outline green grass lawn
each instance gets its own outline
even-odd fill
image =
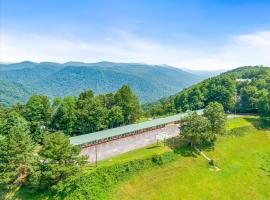
[[[220,200],[237,199],[253,200],[270,199],[270,178],[268,174],[260,168],[265,163],[264,156],[270,153],[270,131],[258,129],[258,121],[256,117],[231,118],[227,124],[228,134],[233,134],[235,130],[243,130],[241,135],[231,135],[219,137],[214,150],[204,152],[211,158],[214,159],[216,164],[221,170],[219,171],[212,171],[207,162],[200,156],[195,157],[189,156],[179,156],[178,160],[163,166],[150,169],[142,172],[119,184],[111,195],[111,199],[118,200],[118,199],[125,200],[135,199],[138,200],[162,200],[197,199],[201,200],[206,199],[216,199]],[[142,149],[125,154],[113,159],[120,162],[128,157],[139,157],[150,149]]]
[[[151,157],[155,155],[163,154],[164,153],[169,151],[173,151],[168,146],[164,146],[164,144],[163,142],[159,142],[158,146],[157,144],[150,145],[143,148],[131,151],[114,157],[100,161],[99,163],[98,161],[98,166],[107,166],[119,163],[122,163],[137,159],[143,159]]]

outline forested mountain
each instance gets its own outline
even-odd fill
[[[148,114],[153,116],[158,115],[166,115],[172,113],[181,112],[189,110],[195,110],[203,108],[211,102],[215,101],[223,104],[226,111],[231,112],[259,113],[266,116],[266,119],[270,117],[270,67],[254,66],[256,67],[249,66],[242,67],[223,73],[215,77],[207,79],[178,93],[175,95],[163,99],[155,103],[143,107],[148,110]]]
[[[0,80],[0,105],[9,106],[17,102],[24,102],[29,98],[31,94],[31,90],[29,90],[22,85],[21,84],[5,81]]]
[[[5,80],[19,83],[31,89],[34,93],[43,94],[52,97],[58,96],[63,97],[68,95],[77,96],[81,91],[91,89],[96,94],[101,94],[115,91],[124,84],[128,84],[139,98],[140,102],[150,102],[173,94],[189,86],[202,80],[203,77],[189,73],[179,69],[167,66],[161,66],[132,63],[119,63],[105,62],[93,63],[71,62],[65,63],[63,64],[47,62],[37,63],[26,61],[25,62],[10,64],[0,64],[0,80]]]

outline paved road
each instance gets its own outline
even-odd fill
[[[174,137],[178,135],[179,131],[178,125],[173,124],[157,130],[154,130],[140,134],[120,139],[101,144],[98,145],[85,148],[82,150],[81,155],[85,155],[89,156],[88,162],[95,162],[96,160],[95,148],[97,148],[97,160],[101,160],[121,154],[132,150],[144,147],[151,144],[156,143],[156,135],[165,132],[167,133],[169,138]]]

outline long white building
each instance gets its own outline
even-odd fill
[[[78,145],[82,147],[81,155],[86,155],[89,157],[88,162],[94,162],[97,160],[101,160],[123,153],[152,144],[156,142],[157,135],[159,135],[162,133],[166,133],[167,137],[169,138],[177,136],[179,133],[179,128],[181,120],[188,114],[186,113],[179,114],[167,117],[155,119],[153,120],[140,123],[123,126],[96,132],[73,137],[70,138],[71,144]],[[197,114],[202,114],[202,110],[200,110],[195,112],[199,113]]]

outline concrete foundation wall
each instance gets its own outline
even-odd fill
[[[111,157],[136,149],[144,147],[151,144],[156,143],[156,135],[160,133],[165,132],[167,133],[169,138],[177,136],[179,133],[179,125],[177,124],[171,124],[162,128],[146,132],[140,134],[127,137],[100,144],[94,146],[86,147],[82,149],[81,155],[86,155],[89,157],[88,161],[91,162],[96,162],[96,158],[95,147],[97,151],[97,161],[102,160]]]

